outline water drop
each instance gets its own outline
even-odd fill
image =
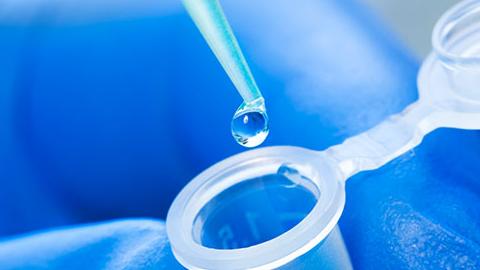
[[[312,192],[317,198],[320,196],[320,192],[313,182],[307,177],[303,175],[295,164],[287,163],[283,163],[277,170],[277,174],[282,176],[289,180],[290,184],[284,187],[291,188],[297,188],[298,186],[302,186],[306,188]]]
[[[231,128],[232,135],[239,144],[246,147],[255,147],[261,144],[266,138],[269,132],[268,125],[268,118],[265,109],[263,99],[247,104],[243,103],[237,110],[232,119]]]
[[[292,184],[292,186],[296,186],[305,181],[304,180],[304,179],[308,179],[301,175],[301,174],[298,169],[297,170],[293,164],[283,164],[278,168],[277,173],[279,175],[281,175],[286,178],[290,180]]]

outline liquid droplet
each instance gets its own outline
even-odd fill
[[[283,164],[278,168],[277,173],[279,175],[281,175],[288,179],[292,182],[293,186],[297,186],[298,185],[306,179],[305,177],[301,175],[299,171],[295,168],[293,164]]]
[[[286,187],[295,188],[299,186],[303,186],[309,190],[314,194],[316,198],[319,198],[320,194],[320,192],[310,179],[301,174],[301,172],[297,169],[295,165],[290,163],[285,163],[280,166],[277,170],[277,175],[281,175],[291,181],[291,184],[284,187]]]
[[[265,109],[263,99],[258,99],[260,100],[247,104],[243,103],[237,110],[231,122],[231,132],[236,141],[241,145],[247,147],[255,147],[261,144],[266,138],[269,132],[268,125],[268,118]]]

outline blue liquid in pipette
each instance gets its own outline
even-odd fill
[[[238,109],[234,115],[231,122],[231,132],[236,141],[241,145],[247,147],[255,147],[261,144],[266,138],[269,132],[268,123],[268,117],[264,108],[263,99],[251,104],[242,104]]]
[[[244,104],[237,110],[231,123],[232,135],[240,145],[247,147],[254,147],[259,145],[264,141],[268,134],[268,121],[262,95],[256,83],[233,32],[225,16],[218,0],[183,0],[184,5],[195,23],[226,72],[237,90],[244,100]]]

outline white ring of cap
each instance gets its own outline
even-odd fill
[[[167,232],[175,257],[186,267],[190,269],[242,269],[275,268],[283,265],[306,253],[321,242],[336,225],[341,214],[345,203],[344,183],[341,179],[339,173],[331,164],[327,158],[323,158],[319,153],[302,148],[285,146],[261,148],[236,155],[218,163],[203,172],[192,180],[180,193],[173,202],[167,217]],[[237,249],[215,249],[205,247],[195,241],[192,231],[195,219],[203,207],[212,199],[223,191],[241,182],[263,175],[275,173],[279,166],[286,163],[292,163],[301,166],[305,164],[305,169],[300,169],[301,174],[309,178],[316,186],[320,190],[321,194],[311,212],[298,224],[288,231],[273,239],[250,247]]]

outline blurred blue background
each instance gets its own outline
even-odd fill
[[[28,239],[10,240],[20,234],[63,226],[122,218],[142,217],[155,218],[154,234],[164,234],[163,219],[173,198],[190,179],[209,166],[231,155],[246,150],[236,144],[230,134],[230,120],[240,101],[238,94],[178,1],[167,0],[115,1],[7,1],[0,3],[0,234],[4,240],[3,249],[0,244],[0,262],[7,257],[5,268],[23,265],[11,255],[19,251],[17,258],[31,258],[27,249],[35,246]],[[407,31],[392,32],[402,25],[377,13],[382,7],[375,9],[354,0],[250,1],[225,0],[221,2],[266,99],[272,131],[264,145],[295,145],[321,150],[375,125],[388,115],[398,112],[417,98],[416,75],[425,48],[416,46],[415,52],[405,45],[415,43],[404,37]],[[428,136],[422,145],[380,169],[355,176],[347,183],[347,205],[340,224],[354,267],[361,269],[424,269],[457,268],[474,269],[480,267],[480,234],[479,185],[480,137],[478,131],[438,130]],[[115,228],[78,245],[77,251],[103,241],[103,235],[120,239],[144,232],[142,219],[117,235]],[[75,239],[68,243],[53,241],[41,244],[45,256],[35,257],[47,265],[62,256],[48,248],[50,244],[57,250],[67,250]],[[159,253],[146,253],[154,267],[174,265],[170,253],[166,262],[159,259]],[[111,250],[135,248],[135,242],[108,243]],[[152,249],[168,253],[168,241],[152,242]],[[86,239],[73,228],[71,234]],[[79,260],[78,253],[67,262]],[[386,26],[385,20],[392,22],[392,28]]]

